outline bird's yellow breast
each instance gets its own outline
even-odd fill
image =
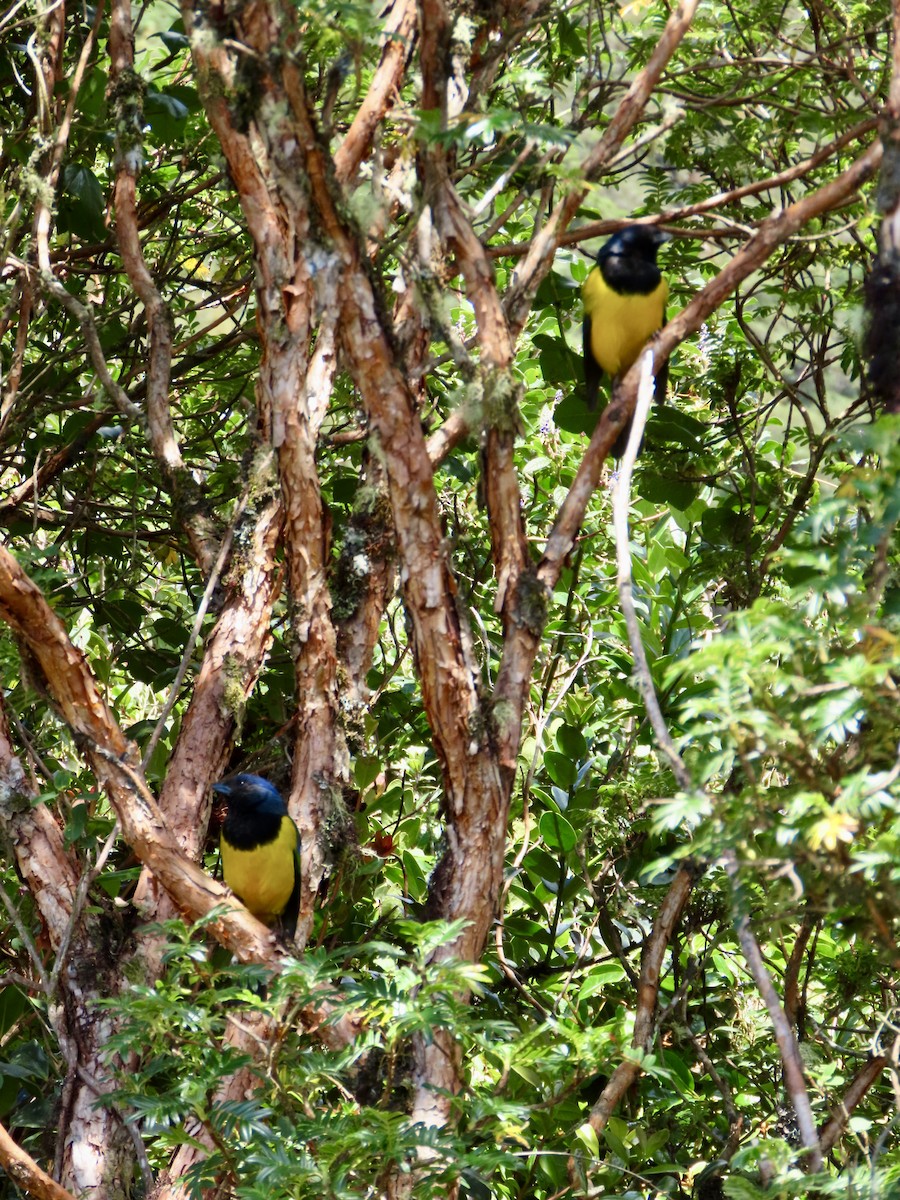
[[[583,288],[584,315],[591,321],[590,345],[593,356],[600,367],[610,376],[620,375],[633,364],[647,340],[660,329],[663,323],[668,292],[667,282],[663,279],[654,290],[647,294],[617,292],[606,283],[598,267],[589,274]]]
[[[289,817],[283,817],[279,831],[274,840],[248,850],[239,849],[229,844],[223,834],[219,839],[224,881],[252,913],[262,921],[270,923],[283,912],[292,894],[295,878],[295,856],[298,840],[297,828]]]

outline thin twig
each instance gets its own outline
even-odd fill
[[[44,965],[28,930],[4,887],[0,884],[0,901],[14,925],[23,945],[26,949],[40,981],[41,987],[45,994],[49,996],[49,980],[45,970]]]

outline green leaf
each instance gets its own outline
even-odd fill
[[[28,1007],[28,1000],[26,995],[15,986],[10,985],[0,988],[0,1033],[5,1036]]]
[[[104,221],[105,205],[104,192],[95,174],[87,165],[67,161],[62,167],[57,213],[57,224],[60,231],[73,233],[86,241],[103,241],[107,235]]]
[[[543,763],[551,779],[558,787],[568,791],[573,787],[577,774],[577,763],[570,757],[562,753],[547,750],[543,758]]]
[[[542,839],[551,849],[555,849],[564,855],[570,853],[577,843],[577,836],[571,824],[560,814],[552,812],[546,812],[541,815],[539,823],[539,828]]]
[[[554,421],[558,428],[571,433],[591,435],[599,418],[600,412],[589,410],[582,395],[583,385],[578,381],[570,381],[570,389],[553,411]]]
[[[590,968],[587,976],[578,991],[578,997],[580,1001],[602,992],[612,984],[619,983],[627,978],[625,970],[621,963],[617,961],[593,964]]]
[[[722,1191],[727,1200],[764,1200],[765,1193],[745,1179],[738,1176],[730,1176],[724,1178],[722,1182]]]
[[[568,724],[562,724],[555,730],[555,741],[561,752],[576,764],[584,760],[587,755],[587,743],[581,728]]]
[[[600,1156],[600,1149],[599,1140],[595,1131],[587,1121],[576,1128],[575,1133],[575,1137],[592,1159],[598,1159]]]
[[[186,121],[189,114],[188,106],[177,96],[167,92],[150,90],[144,99],[144,113],[145,119],[156,139],[162,142],[173,142],[183,139]]]

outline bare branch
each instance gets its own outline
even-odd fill
[[[816,926],[816,922],[809,912],[805,912],[785,969],[784,978],[784,1007],[786,1017],[791,1026],[796,1026],[801,1012],[801,1003],[799,983],[799,977],[804,955],[811,936]]]
[[[769,1013],[782,1061],[786,1088],[797,1119],[802,1145],[807,1152],[804,1162],[806,1169],[815,1172],[822,1168],[822,1153],[803,1073],[803,1065],[796,1037],[782,1007],[746,913],[740,910],[738,863],[732,851],[725,855],[725,866],[735,892],[735,921],[737,934],[746,962]]]
[[[823,1155],[830,1152],[843,1134],[853,1112],[871,1087],[877,1080],[890,1060],[886,1055],[875,1056],[868,1060],[851,1081],[843,1098],[828,1121],[821,1129],[819,1135],[819,1144]]]

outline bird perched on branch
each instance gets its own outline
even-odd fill
[[[278,790],[267,779],[251,774],[239,774],[213,785],[213,791],[227,799],[228,810],[220,833],[220,849],[224,881],[255,917],[270,925],[277,925],[286,938],[293,938],[298,913],[300,876],[299,833]]]
[[[668,287],[657,264],[657,250],[669,236],[652,226],[630,225],[611,237],[599,251],[596,266],[589,274],[583,288],[584,316],[583,329],[584,363],[588,408],[596,408],[601,379],[605,373],[614,381],[633,365],[647,340],[664,325]],[[663,364],[656,372],[655,398],[659,404],[664,400],[667,380],[667,365]],[[616,441],[612,452],[618,457],[624,453],[629,431],[627,426]]]

